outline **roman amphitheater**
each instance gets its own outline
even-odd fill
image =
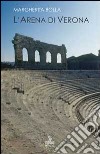
[[[100,131],[99,133],[100,125],[100,121],[98,117],[100,117],[100,71],[84,71],[76,70],[78,71],[62,70],[31,70],[16,69],[12,70],[3,70],[1,73],[1,134],[2,132],[1,139],[2,142],[1,151],[2,154],[55,154],[59,153],[60,154],[91,153],[100,154]],[[90,121],[89,125],[87,127],[87,131],[92,132],[87,138],[86,134],[81,132],[83,130],[78,128],[81,123],[85,128],[85,124],[89,122]],[[71,133],[75,134],[75,128],[77,128],[76,136],[80,136],[82,142],[76,139]],[[95,123],[96,128],[93,132],[94,125],[90,125]],[[84,135],[82,139],[82,134]],[[93,115],[93,119],[91,118]]]

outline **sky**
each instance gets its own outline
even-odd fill
[[[1,4],[1,60],[4,61],[14,61],[15,59],[14,50],[12,42],[13,38],[15,35],[15,33],[17,33],[34,38],[35,40],[39,40],[42,42],[44,42],[61,46],[63,44],[65,44],[67,51],[67,57],[76,56],[76,57],[85,54],[92,53],[96,55],[98,55],[98,51],[100,48],[100,2],[98,1],[57,1],[25,1],[2,1]],[[55,17],[55,18],[64,16],[65,17],[75,17],[79,18],[83,17],[84,19],[87,17],[89,21],[89,23],[63,23],[58,22],[54,23],[14,23],[14,16],[21,18],[22,17],[39,17],[47,19],[49,17]],[[14,8],[56,8],[56,11],[59,7],[61,11],[62,12],[14,12]]]

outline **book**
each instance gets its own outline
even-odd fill
[[[92,153],[99,154],[100,148],[100,71],[100,47],[99,43],[100,35],[100,20],[99,16],[100,12],[100,2],[98,1],[93,2],[85,1],[84,2],[80,1],[2,1],[1,5],[1,82],[1,140],[2,144],[1,149],[2,154],[10,154],[8,153],[17,154],[63,154]]]

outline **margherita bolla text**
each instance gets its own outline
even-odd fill
[[[30,8],[26,7],[28,8],[21,7],[23,8],[18,7],[20,8],[15,8],[14,7],[13,12],[19,13],[23,12],[21,13],[29,13],[27,12],[36,13],[34,12],[38,13],[36,12],[40,13],[44,12],[51,13],[56,13],[61,12],[61,8],[53,7],[48,7],[44,8],[40,7],[28,7]]]
[[[34,24],[39,23],[43,24],[48,23],[50,24],[55,23],[60,23],[63,24],[61,23],[68,24],[74,24],[78,23],[81,24],[85,24],[89,23],[89,19],[86,17],[71,17],[63,16],[59,16],[53,17],[55,16],[51,17],[53,16],[45,17],[41,17],[27,16],[28,17],[24,16],[15,16],[14,15],[13,20],[15,24],[21,23],[20,24],[24,23],[28,24],[26,23],[30,24],[28,23],[32,24],[33,23]]]

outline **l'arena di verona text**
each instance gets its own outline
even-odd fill
[[[45,17],[36,17],[26,16],[28,17],[24,16],[14,16],[13,19],[14,23],[17,23],[15,24],[20,23],[67,23],[65,24],[70,23],[74,23],[72,24],[79,23],[89,23],[89,19],[86,17],[71,17],[63,16],[51,17],[53,16]]]

